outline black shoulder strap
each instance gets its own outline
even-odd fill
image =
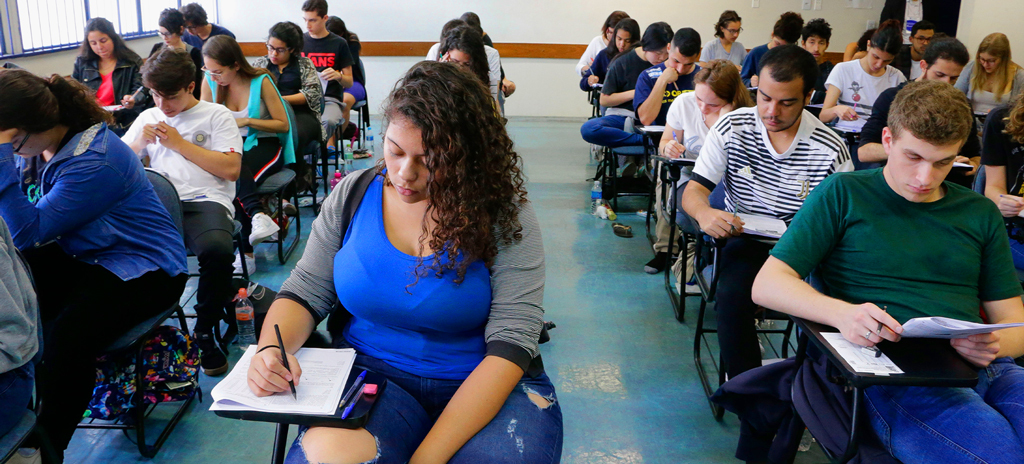
[[[371,168],[360,172],[354,184],[348,194],[343,203],[339,225],[342,232],[341,242],[343,243],[355,213],[359,206],[366,192],[373,181],[377,174],[375,168]],[[337,307],[333,310],[328,318],[327,329],[332,336],[340,336],[341,332],[351,315],[339,302],[335,302]]]
[[[341,214],[340,226],[342,231],[342,243],[347,235],[348,228],[361,201],[377,174],[375,168],[370,168],[359,173],[357,179],[348,194],[343,203]]]

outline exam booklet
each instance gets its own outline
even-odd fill
[[[905,373],[883,353],[877,357],[874,349],[857,345],[845,339],[841,333],[835,332],[821,333],[821,335],[849,365],[854,372],[878,375],[895,375]]]
[[[251,361],[257,350],[257,345],[250,345],[244,354],[227,376],[214,387],[211,393],[214,402],[209,410],[236,410],[296,414],[325,415],[333,415],[338,408],[345,384],[350,374],[356,354],[355,349],[329,349],[301,348],[294,354],[302,369],[301,379],[296,386],[297,400],[289,390],[266,397],[258,398],[250,389],[247,383],[247,374]]]
[[[737,213],[736,216],[744,221],[743,228],[743,233],[778,239],[784,234],[787,229],[785,222],[779,219],[765,216],[751,214]]]
[[[902,337],[930,338],[941,338],[945,339],[964,338],[973,334],[989,333],[1001,329],[1024,326],[1024,323],[988,324],[975,323],[942,317],[922,317],[911,319],[903,324],[903,330]]]

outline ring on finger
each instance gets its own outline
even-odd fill
[[[869,330],[868,330],[864,337],[865,338],[870,341],[871,340],[871,336],[875,333],[873,331]]]

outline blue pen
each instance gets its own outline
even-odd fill
[[[356,379],[353,384],[349,389],[344,395],[339,406],[339,408],[345,405],[356,391],[359,387],[360,388],[362,383],[365,378],[367,371],[364,370]]]
[[[360,387],[358,392],[349,405],[343,412],[341,419],[345,420],[354,408],[354,407],[358,402],[361,398],[363,394],[363,389],[364,388]]]

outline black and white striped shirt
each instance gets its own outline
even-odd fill
[[[733,212],[762,215],[776,218],[790,222],[809,193],[831,173],[853,171],[853,164],[846,144],[839,136],[806,110],[803,113],[797,135],[790,147],[784,153],[777,153],[771,145],[767,131],[758,114],[756,107],[738,109],[722,117],[711,130],[701,150],[694,169],[694,180],[712,191],[723,180],[726,196],[726,210]]]

